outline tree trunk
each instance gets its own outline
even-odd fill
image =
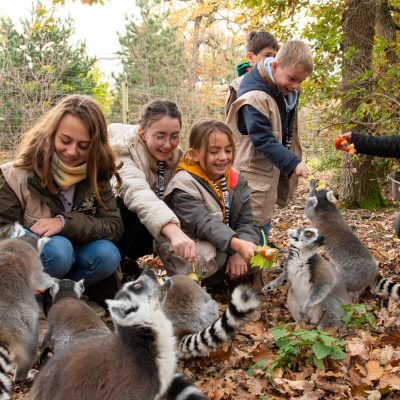
[[[371,85],[370,80],[364,78],[363,74],[372,68],[372,54],[375,30],[376,0],[346,0],[346,5],[342,17],[343,39],[342,82],[343,97],[342,102],[342,114],[350,117],[355,114],[360,105],[364,101],[363,96],[371,91]],[[347,207],[359,207],[371,209],[381,206],[384,202],[376,176],[377,172],[369,157],[362,157],[358,160],[344,155],[342,163],[340,197],[343,204]],[[362,123],[367,121],[361,121],[361,124],[355,126],[353,130],[358,130],[364,133],[368,133]]]
[[[393,65],[397,62],[396,47],[396,25],[391,14],[389,5],[388,0],[377,0],[376,27],[376,33],[379,38],[383,38],[386,42],[386,54],[389,64]]]

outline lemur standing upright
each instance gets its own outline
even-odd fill
[[[318,181],[313,179],[310,186],[310,190],[306,202],[305,211],[306,215],[312,223],[326,239],[325,247],[327,254],[331,260],[340,270],[348,292],[353,301],[357,301],[359,295],[365,288],[369,287],[373,293],[381,293],[399,300],[400,296],[400,284],[389,281],[381,277],[378,271],[377,263],[367,248],[353,232],[348,225],[336,205],[337,202],[332,191],[322,190],[317,191],[316,188]]]
[[[270,289],[286,283],[289,288],[287,298],[288,308],[295,320],[317,325],[321,328],[334,327],[340,328],[342,324],[341,319],[343,312],[342,305],[349,302],[347,291],[343,281],[335,265],[324,259],[318,254],[318,250],[325,242],[324,237],[319,234],[317,229],[311,228],[300,228],[296,229],[289,229],[288,234],[290,243],[289,254],[286,260],[283,274],[273,281],[265,285],[262,291],[266,296]]]
[[[30,399],[35,400],[51,399],[56,400],[72,399],[77,400],[125,400],[157,400],[164,396],[168,399],[191,400],[203,400],[207,398],[179,374],[175,374],[177,359],[172,324],[161,309],[161,302],[169,285],[168,283],[162,287],[158,284],[155,274],[150,270],[145,270],[138,280],[124,284],[113,300],[106,300],[115,328],[115,333],[85,338],[74,343],[55,353],[35,378],[30,394]]]
[[[36,249],[22,240],[17,238],[0,240],[0,366],[0,399],[5,400],[10,399],[11,383],[10,375],[13,370],[13,365],[16,365],[14,381],[23,381],[31,378],[34,371],[30,372],[35,360],[38,348],[38,333],[39,311],[35,296],[35,290],[45,290],[52,282],[51,278],[43,272],[43,267]]]

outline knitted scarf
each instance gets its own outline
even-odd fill
[[[177,171],[181,170],[185,170],[193,176],[199,179],[207,185],[216,196],[218,200],[220,206],[223,213],[223,219],[225,224],[227,224],[227,211],[229,219],[229,204],[226,204],[224,200],[222,187],[221,180],[219,179],[212,181],[201,168],[198,164],[193,162],[181,160],[177,167]],[[233,168],[228,168],[225,173],[226,186],[228,194],[229,194],[231,188],[234,188],[231,183],[231,172],[233,172]],[[236,183],[236,174],[234,174]],[[228,211],[226,206],[226,205],[228,206]]]
[[[52,157],[51,164],[51,169],[53,177],[58,186],[62,191],[77,183],[81,181],[87,177],[87,163],[85,163],[76,167],[70,167],[64,164],[58,157],[54,152]]]

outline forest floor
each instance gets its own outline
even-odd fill
[[[332,335],[345,341],[345,357],[340,361],[325,360],[325,369],[316,369],[312,363],[312,354],[309,350],[305,353],[301,352],[287,369],[277,368],[269,375],[263,360],[270,362],[274,360],[278,350],[270,329],[284,323],[289,329],[301,328],[294,323],[286,307],[286,288],[279,288],[271,291],[268,297],[262,296],[261,305],[250,322],[229,342],[206,358],[179,361],[179,369],[188,377],[212,400],[235,399],[263,400],[268,399],[298,399],[307,400],[330,399],[400,399],[400,309],[398,301],[385,299],[364,292],[359,301],[365,304],[369,313],[374,315],[375,323],[371,326],[349,329],[341,333],[330,331]],[[343,210],[344,217],[357,235],[368,247],[378,262],[380,271],[383,276],[400,282],[400,240],[394,234],[393,227],[394,213],[400,209],[400,204],[388,195],[390,206],[374,212],[363,210]],[[296,198],[286,209],[277,209],[274,216],[271,237],[272,241],[281,248],[287,249],[287,235],[285,231],[289,228],[310,225],[304,215],[304,205],[307,192],[306,186],[301,186]],[[27,399],[26,394],[30,385],[17,385],[13,391],[13,400]],[[216,295],[221,310],[225,308],[229,298],[223,295]],[[273,280],[277,275],[264,271],[264,283]],[[283,264],[285,255],[281,255],[278,264]],[[160,272],[158,263],[154,263],[154,268]],[[253,367],[256,362],[259,366]]]

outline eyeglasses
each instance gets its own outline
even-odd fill
[[[171,144],[172,145],[178,145],[182,137],[181,134],[177,133],[170,136],[163,134],[156,134],[151,136],[155,143],[159,145],[163,145],[167,143],[168,140]]]

